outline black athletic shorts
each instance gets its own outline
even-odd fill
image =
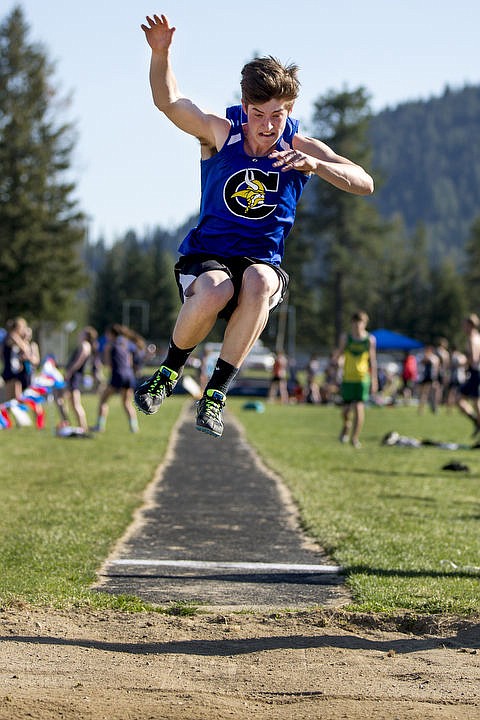
[[[234,286],[234,294],[232,298],[217,316],[228,320],[237,306],[244,272],[250,266],[254,264],[263,264],[273,268],[280,280],[278,291],[270,299],[270,311],[274,310],[283,300],[289,283],[289,276],[282,268],[262,260],[246,257],[235,257],[223,258],[219,256],[203,254],[188,254],[180,257],[175,266],[175,276],[182,303],[184,302],[186,290],[197,277],[206,272],[214,270],[222,270],[227,274]]]
[[[478,399],[480,396],[480,372],[478,369],[469,367],[468,371],[468,375],[465,383],[460,386],[459,390],[462,396],[474,399]]]

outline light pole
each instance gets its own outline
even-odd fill
[[[122,321],[123,325],[130,327],[131,317],[131,310],[135,308],[139,309],[141,313],[141,332],[145,335],[149,329],[149,317],[150,303],[146,301],[133,299],[127,299],[122,302]]]

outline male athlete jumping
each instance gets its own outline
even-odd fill
[[[136,390],[135,399],[137,407],[147,414],[153,414],[172,391],[191,352],[209,334],[219,316],[227,321],[221,352],[215,369],[198,404],[196,428],[219,438],[223,432],[222,413],[229,387],[246,357],[266,325],[270,311],[283,300],[289,277],[281,267],[285,240],[293,224],[297,203],[310,176],[315,175],[342,190],[359,195],[373,193],[373,180],[361,167],[338,155],[321,141],[298,134],[298,121],[291,119],[292,108],[299,92],[298,69],[296,65],[285,66],[273,57],[257,58],[245,65],[241,73],[242,105],[228,108],[225,116],[205,112],[191,100],[180,93],[170,60],[170,50],[175,30],[164,15],[152,15],[142,27],[151,50],[150,81],[155,105],[172,122],[183,131],[198,138],[201,148],[201,205],[198,225],[190,231],[179,248],[180,257],[175,272],[183,303],[176,322],[165,359],[158,370]]]

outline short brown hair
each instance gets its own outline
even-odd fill
[[[84,335],[86,340],[92,345],[94,344],[98,337],[98,333],[97,333],[96,329],[91,326],[86,326],[83,330]]]
[[[357,311],[351,316],[351,320],[353,321],[360,322],[364,322],[366,326],[367,325],[369,321],[369,317],[367,313],[363,311]]]
[[[244,66],[241,73],[242,77],[241,83],[242,99],[246,106],[253,104],[263,104],[274,98],[294,102],[299,93],[300,85],[297,75],[299,68],[294,64],[284,65],[277,59],[271,56],[254,58]]]

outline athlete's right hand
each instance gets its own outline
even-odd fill
[[[148,25],[142,24],[141,27],[145,33],[147,41],[153,51],[158,52],[165,51],[170,47],[176,27],[170,27],[167,17],[163,14],[159,16],[155,14],[152,18],[148,16],[146,18]]]

